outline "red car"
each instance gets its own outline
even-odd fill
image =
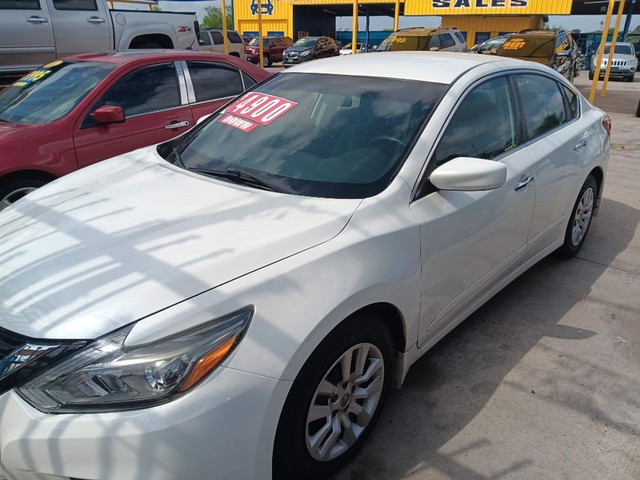
[[[0,92],[0,210],[39,186],[82,167],[141,147],[165,141],[187,131],[202,117],[217,110],[231,99],[256,83],[265,79],[271,74],[247,62],[228,55],[200,52],[168,50],[151,52],[137,51],[80,55],[54,61],[29,74]]]

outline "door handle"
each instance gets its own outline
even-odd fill
[[[189,126],[190,125],[189,121],[183,121],[169,124],[165,126],[165,129],[169,130],[173,130]]]
[[[93,24],[100,24],[105,23],[105,19],[100,17],[94,16],[87,18],[87,22]]]
[[[514,188],[515,191],[517,191],[524,188],[528,185],[534,181],[534,177],[530,175],[528,176],[522,176],[519,181]]]
[[[579,142],[574,146],[574,150],[578,150],[581,148],[585,147],[587,144],[587,139],[586,137],[582,137]]]
[[[45,18],[37,16],[32,16],[28,18],[27,17],[26,22],[36,25],[34,24],[42,24],[47,23],[50,21],[46,18]]]

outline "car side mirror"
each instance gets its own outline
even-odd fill
[[[97,122],[102,124],[125,123],[125,115],[123,107],[112,105],[103,105],[94,111],[90,116]]]
[[[507,166],[501,162],[477,158],[463,157],[457,157],[445,163],[434,170],[430,175],[429,179],[434,186],[440,190],[463,191],[475,191],[492,190],[501,187],[506,182],[507,172]]]
[[[432,47],[428,50],[431,51],[439,51],[439,47],[434,47],[436,46]]]

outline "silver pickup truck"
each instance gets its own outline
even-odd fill
[[[24,73],[52,60],[72,54],[142,48],[173,48],[177,49],[198,48],[197,35],[199,28],[195,13],[161,12],[109,9],[106,0],[0,0],[0,76]]]

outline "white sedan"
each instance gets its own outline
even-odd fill
[[[346,56],[300,65],[259,85],[189,132],[173,141],[107,160],[60,179],[19,200],[0,215],[0,466],[9,479],[218,479],[321,478],[338,469],[358,451],[376,422],[390,387],[401,385],[409,367],[452,329],[515,278],[552,251],[569,257],[581,249],[603,193],[609,149],[610,118],[587,102],[573,86],[546,66],[498,57],[435,52]]]
[[[357,53],[365,53],[374,51],[376,49],[370,45],[366,45],[362,43],[357,43],[356,45],[357,49]],[[339,52],[340,55],[351,55],[353,52],[351,42],[340,49]]]

